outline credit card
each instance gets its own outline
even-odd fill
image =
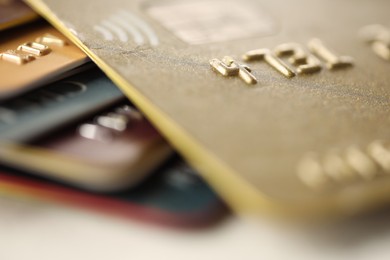
[[[1,75],[0,90],[0,100],[11,97],[48,83],[52,82],[63,73],[71,70],[89,61],[85,54],[56,30],[48,24],[42,21],[38,21],[19,28],[3,32],[0,42],[0,71]]]
[[[121,88],[184,156],[222,196],[237,211],[245,213],[275,212],[285,215],[327,215],[335,213],[351,214],[390,202],[389,149],[386,142],[390,140],[390,105],[389,18],[390,2],[385,0],[369,1],[301,0],[295,1],[235,0],[167,0],[109,1],[83,1],[27,0],[30,4],[82,48]]]
[[[197,227],[211,224],[222,218],[227,212],[225,206],[217,196],[202,180],[195,171],[178,158],[173,158],[136,188],[113,194],[102,194],[90,193],[53,182],[40,178],[34,178],[28,174],[5,168],[0,169],[0,195],[5,196],[15,196],[28,199],[32,198],[47,201],[65,203],[71,206],[78,206],[103,212],[150,222],[180,227]]]
[[[17,143],[5,141],[0,144],[0,160],[2,164],[35,173],[37,175],[44,176],[89,190],[106,191],[113,191],[125,189],[136,184],[142,180],[167,159],[172,153],[172,149],[161,136],[144,117],[144,116],[127,102],[122,102],[96,114],[76,125],[65,128],[62,132],[56,130],[50,135],[28,143]]]
[[[38,18],[38,15],[29,7],[20,0],[0,0],[0,31],[13,27],[23,24]]]
[[[119,101],[125,99],[123,95],[113,83],[98,69],[94,68],[76,75],[18,96],[12,99],[7,100],[0,104],[0,139],[16,142],[22,142],[30,140],[64,125],[72,123],[81,118],[94,113]]]

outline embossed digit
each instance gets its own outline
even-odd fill
[[[35,59],[35,57],[31,55],[22,53],[13,50],[9,50],[5,52],[0,54],[0,59],[13,63],[19,65],[25,64]]]
[[[47,55],[51,50],[49,47],[43,44],[34,42],[27,42],[27,43],[20,45],[17,49],[17,50],[28,53],[33,55],[40,56]]]
[[[318,72],[322,69],[321,62],[317,58],[312,55],[308,53],[302,48],[300,44],[296,43],[286,43],[277,46],[274,50],[275,54],[279,57],[290,56],[288,60],[291,64],[297,67],[296,71],[299,74],[306,74]]]
[[[52,45],[62,47],[68,44],[63,40],[57,37],[50,34],[46,34],[36,39],[36,42],[39,43],[46,45]]]
[[[246,65],[240,64],[235,61],[231,58],[231,57],[228,56],[224,57],[222,61],[218,59],[214,59],[210,60],[210,64],[213,69],[214,70],[218,72],[224,76],[237,76],[239,77],[248,84],[256,84],[257,80],[255,76],[251,73],[251,69]]]
[[[351,66],[353,65],[353,60],[351,57],[347,56],[338,56],[325,46],[325,45],[320,39],[314,38],[309,41],[308,46],[311,52],[326,62],[326,66],[330,69],[332,70]]]
[[[390,61],[390,30],[384,26],[377,24],[373,24],[375,25],[370,25],[365,27],[361,29],[360,34],[360,35],[366,42],[370,43],[373,51],[380,57],[388,61]]]
[[[255,49],[257,50],[253,50],[249,51],[243,55],[243,59],[246,61],[262,61],[264,60],[266,62],[275,69],[282,74],[287,77],[290,78],[295,76],[295,72],[294,72],[281,60],[273,55],[271,51],[268,49]]]

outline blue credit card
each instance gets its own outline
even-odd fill
[[[0,139],[8,141],[19,142],[28,141],[52,130],[74,121],[112,104],[124,98],[122,94],[110,80],[98,69],[95,68],[38,89],[9,100],[0,103]]]
[[[0,167],[0,193],[4,196],[15,196],[40,199],[63,203],[99,211],[149,222],[179,227],[198,227],[212,224],[224,217],[228,211],[217,195],[198,175],[196,171],[191,168],[180,158],[174,157],[138,186],[118,193],[104,194],[87,192],[76,188],[7,168]]]

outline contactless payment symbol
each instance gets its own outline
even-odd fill
[[[107,18],[103,20],[92,28],[105,40],[110,41],[118,40],[122,42],[128,42],[132,41],[139,46],[148,44],[152,46],[156,46],[159,45],[159,39],[157,35],[148,23],[143,20],[130,12],[126,11],[118,11],[111,15]]]

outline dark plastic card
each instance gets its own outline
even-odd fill
[[[40,88],[6,101],[0,104],[0,139],[10,140],[18,142],[29,140],[54,129],[67,124],[87,115],[97,111],[124,98],[122,94],[112,82],[101,72],[95,68],[57,82]]]

